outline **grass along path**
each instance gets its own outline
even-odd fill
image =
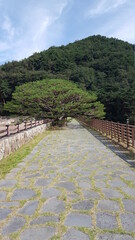
[[[41,140],[49,134],[49,130],[46,130],[46,131],[37,136],[35,136],[32,140],[21,147],[16,151],[0,161],[0,179],[4,178],[6,174],[10,172],[11,170],[17,166],[17,164],[21,162],[33,149]]]

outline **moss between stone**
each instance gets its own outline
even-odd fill
[[[135,186],[132,181],[130,181],[123,178],[125,177],[120,177],[123,182],[127,184],[130,188],[134,188]]]
[[[123,194],[125,199],[132,199],[132,197],[125,193],[121,188],[117,188],[121,194]]]
[[[15,240],[19,239],[19,232],[16,232],[12,234],[11,233],[10,238],[11,240]]]
[[[35,137],[28,143],[24,145],[15,152],[11,154],[11,155],[6,158],[2,159],[0,162],[0,179],[4,178],[6,174],[10,172],[11,170],[12,169],[16,167],[18,163],[20,163],[32,150],[41,140],[49,134],[49,131],[45,131],[45,132]]]
[[[92,230],[84,227],[76,227],[76,229],[86,234],[90,237],[90,240],[95,240],[95,237],[97,232],[94,231],[96,230]]]

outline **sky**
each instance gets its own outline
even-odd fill
[[[14,60],[20,60],[26,58],[36,52],[39,52],[47,49],[52,46],[58,46],[67,44],[90,36],[99,34],[103,36],[117,38],[133,44],[135,43],[135,0],[0,0],[0,64]]]

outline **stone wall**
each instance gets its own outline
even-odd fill
[[[5,126],[6,124],[10,124],[18,122],[20,118],[18,117],[14,118],[6,117],[0,117],[0,127],[1,125]]]
[[[50,123],[46,123],[48,124],[43,124],[39,126],[26,130],[16,134],[12,135],[8,137],[2,138],[0,141],[0,160],[1,160],[9,155],[13,152],[17,150],[19,148],[24,144],[28,142],[35,136],[41,133],[46,130],[46,129],[50,127]]]

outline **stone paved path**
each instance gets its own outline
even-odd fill
[[[0,181],[0,239],[11,240],[11,239],[30,240],[49,240],[47,239],[78,240],[131,240],[135,239],[135,171],[131,168],[121,159],[112,152],[75,121],[73,121],[66,129],[62,130],[51,131],[34,149],[21,163],[8,174],[5,179]]]

